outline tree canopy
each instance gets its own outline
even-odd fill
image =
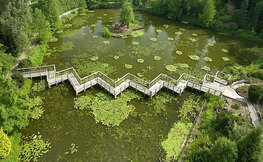
[[[4,134],[2,127],[0,130],[0,159],[2,159],[6,158],[9,154],[11,150],[11,143],[9,139],[5,133]]]
[[[121,16],[121,20],[123,23],[128,25],[134,21],[134,17],[133,10],[131,3],[127,0],[125,0],[123,3],[122,7]]]

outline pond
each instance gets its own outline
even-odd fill
[[[82,78],[96,71],[102,71],[112,78],[117,79],[129,72],[147,80],[151,80],[161,73],[165,73],[174,78],[178,77],[181,72],[186,72],[202,76],[206,72],[219,70],[228,65],[236,63],[247,64],[257,59],[257,55],[249,50],[254,45],[234,37],[227,36],[185,24],[180,23],[164,18],[137,12],[135,17],[146,20],[147,24],[144,29],[126,38],[102,38],[102,28],[112,22],[117,22],[120,17],[120,10],[107,9],[83,13],[68,21],[54,35],[58,41],[49,44],[49,50],[44,59],[44,64],[55,64],[59,71],[73,66]],[[80,110],[74,109],[74,98],[77,97],[69,83],[66,82],[40,92],[33,92],[32,96],[39,96],[43,98],[45,112],[40,119],[31,121],[29,125],[23,132],[24,136],[40,133],[46,141],[51,142],[52,147],[48,153],[41,157],[39,161],[132,161],[158,161],[158,157],[166,157],[160,143],[167,138],[168,133],[174,122],[178,120],[177,115],[182,102],[192,93],[185,91],[182,96],[163,90],[156,95],[168,99],[163,103],[165,107],[156,105],[154,100],[145,97],[139,100],[133,100],[128,102],[136,108],[119,126],[109,127],[95,121],[90,109]],[[105,91],[97,86],[77,96],[92,95]],[[76,153],[72,154],[67,153],[72,143],[78,146]]]

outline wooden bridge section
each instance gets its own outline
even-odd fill
[[[224,95],[224,90],[228,83],[229,75],[219,72],[216,73],[216,75],[212,75],[206,74],[203,79],[199,79],[193,76],[187,74],[183,74],[177,79],[172,78],[164,74],[160,74],[154,79],[150,83],[132,74],[128,73],[115,81],[106,75],[99,71],[87,76],[83,78],[80,77],[73,67],[59,71],[56,71],[55,65],[48,65],[46,66],[35,67],[25,68],[21,68],[17,69],[25,78],[46,77],[49,88],[50,87],[57,84],[67,80],[71,83],[77,95],[79,93],[88,89],[95,85],[99,85],[116,97],[129,87],[131,87],[141,92],[150,97],[152,97],[160,90],[164,87],[168,89],[181,95],[187,86],[203,92],[207,92],[219,96]]]

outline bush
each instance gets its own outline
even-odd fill
[[[251,75],[252,77],[257,78],[261,80],[263,80],[263,71],[254,71],[256,72],[252,72]]]
[[[250,100],[254,102],[258,102],[263,103],[263,86],[261,85],[251,85],[249,88],[248,92],[249,98]]]
[[[111,33],[109,29],[107,27],[103,27],[102,33],[103,37],[111,37]]]
[[[0,159],[6,158],[9,154],[11,150],[11,143],[9,139],[5,133],[4,134],[2,127],[0,130]]]
[[[18,69],[19,68],[32,67],[32,62],[28,59],[24,59],[20,61],[18,65]]]
[[[12,80],[16,82],[19,88],[21,88],[24,84],[25,81],[23,75],[18,72],[14,72],[16,73],[13,73],[11,77],[12,79]]]
[[[234,106],[235,108],[239,109],[243,106],[241,104],[237,103],[235,103]]]

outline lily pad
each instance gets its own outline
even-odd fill
[[[169,25],[165,24],[162,26],[165,28],[169,28]]]
[[[161,57],[159,56],[154,56],[154,60],[158,60],[157,61],[161,60]]]
[[[197,37],[198,35],[194,33],[191,35]]]
[[[144,63],[144,60],[142,59],[137,59],[137,62],[140,63]]]
[[[95,35],[91,37],[96,38],[99,36]]]
[[[230,52],[226,49],[221,49],[222,52],[226,53]]]
[[[133,45],[139,45],[139,42],[132,42]]]
[[[96,26],[96,24],[92,24],[89,26],[94,27]]]
[[[176,54],[181,55],[183,54],[182,51],[176,51]]]
[[[132,37],[140,37],[144,35],[144,31],[140,30],[135,30],[137,31],[132,31],[131,34]]]
[[[117,55],[113,57],[116,61],[117,60],[119,59],[119,55],[118,57]]]
[[[98,17],[98,19],[101,19],[103,17]]]
[[[111,42],[108,41],[104,41],[102,42],[107,45]]]
[[[126,64],[123,66],[127,69],[132,69],[132,65],[128,64]]]
[[[205,57],[204,60],[208,62],[212,62],[212,59],[209,57]]]
[[[71,27],[73,25],[71,24],[65,24],[64,27],[67,28]]]
[[[96,61],[100,58],[97,56],[92,56],[90,59],[93,61]]]
[[[211,70],[210,67],[206,66],[202,66],[202,69],[206,71],[210,71]]]
[[[143,74],[141,73],[137,73],[137,76],[142,77],[143,77]]]
[[[231,60],[227,57],[222,57],[223,61],[228,61]]]
[[[157,34],[158,33],[162,32],[162,30],[158,29],[156,29]]]
[[[174,38],[170,37],[168,37],[169,42],[170,41],[174,41]]]
[[[176,66],[172,65],[167,65],[166,68],[168,71],[175,72],[177,68]]]
[[[107,14],[103,14],[103,16],[107,16]]]
[[[212,47],[213,45],[214,47],[214,43],[210,42],[209,41],[208,46]]]
[[[190,59],[195,60],[196,60],[196,61],[200,59],[200,57],[196,55],[190,55],[190,57],[189,55]]]
[[[157,38],[150,38],[151,41],[157,41]]]
[[[176,32],[175,31],[175,35],[182,35],[182,32],[180,31]]]
[[[198,41],[194,38],[190,37],[189,39],[191,42],[195,42]]]
[[[188,68],[190,66],[188,64],[182,63],[178,63],[178,65],[182,68]]]

